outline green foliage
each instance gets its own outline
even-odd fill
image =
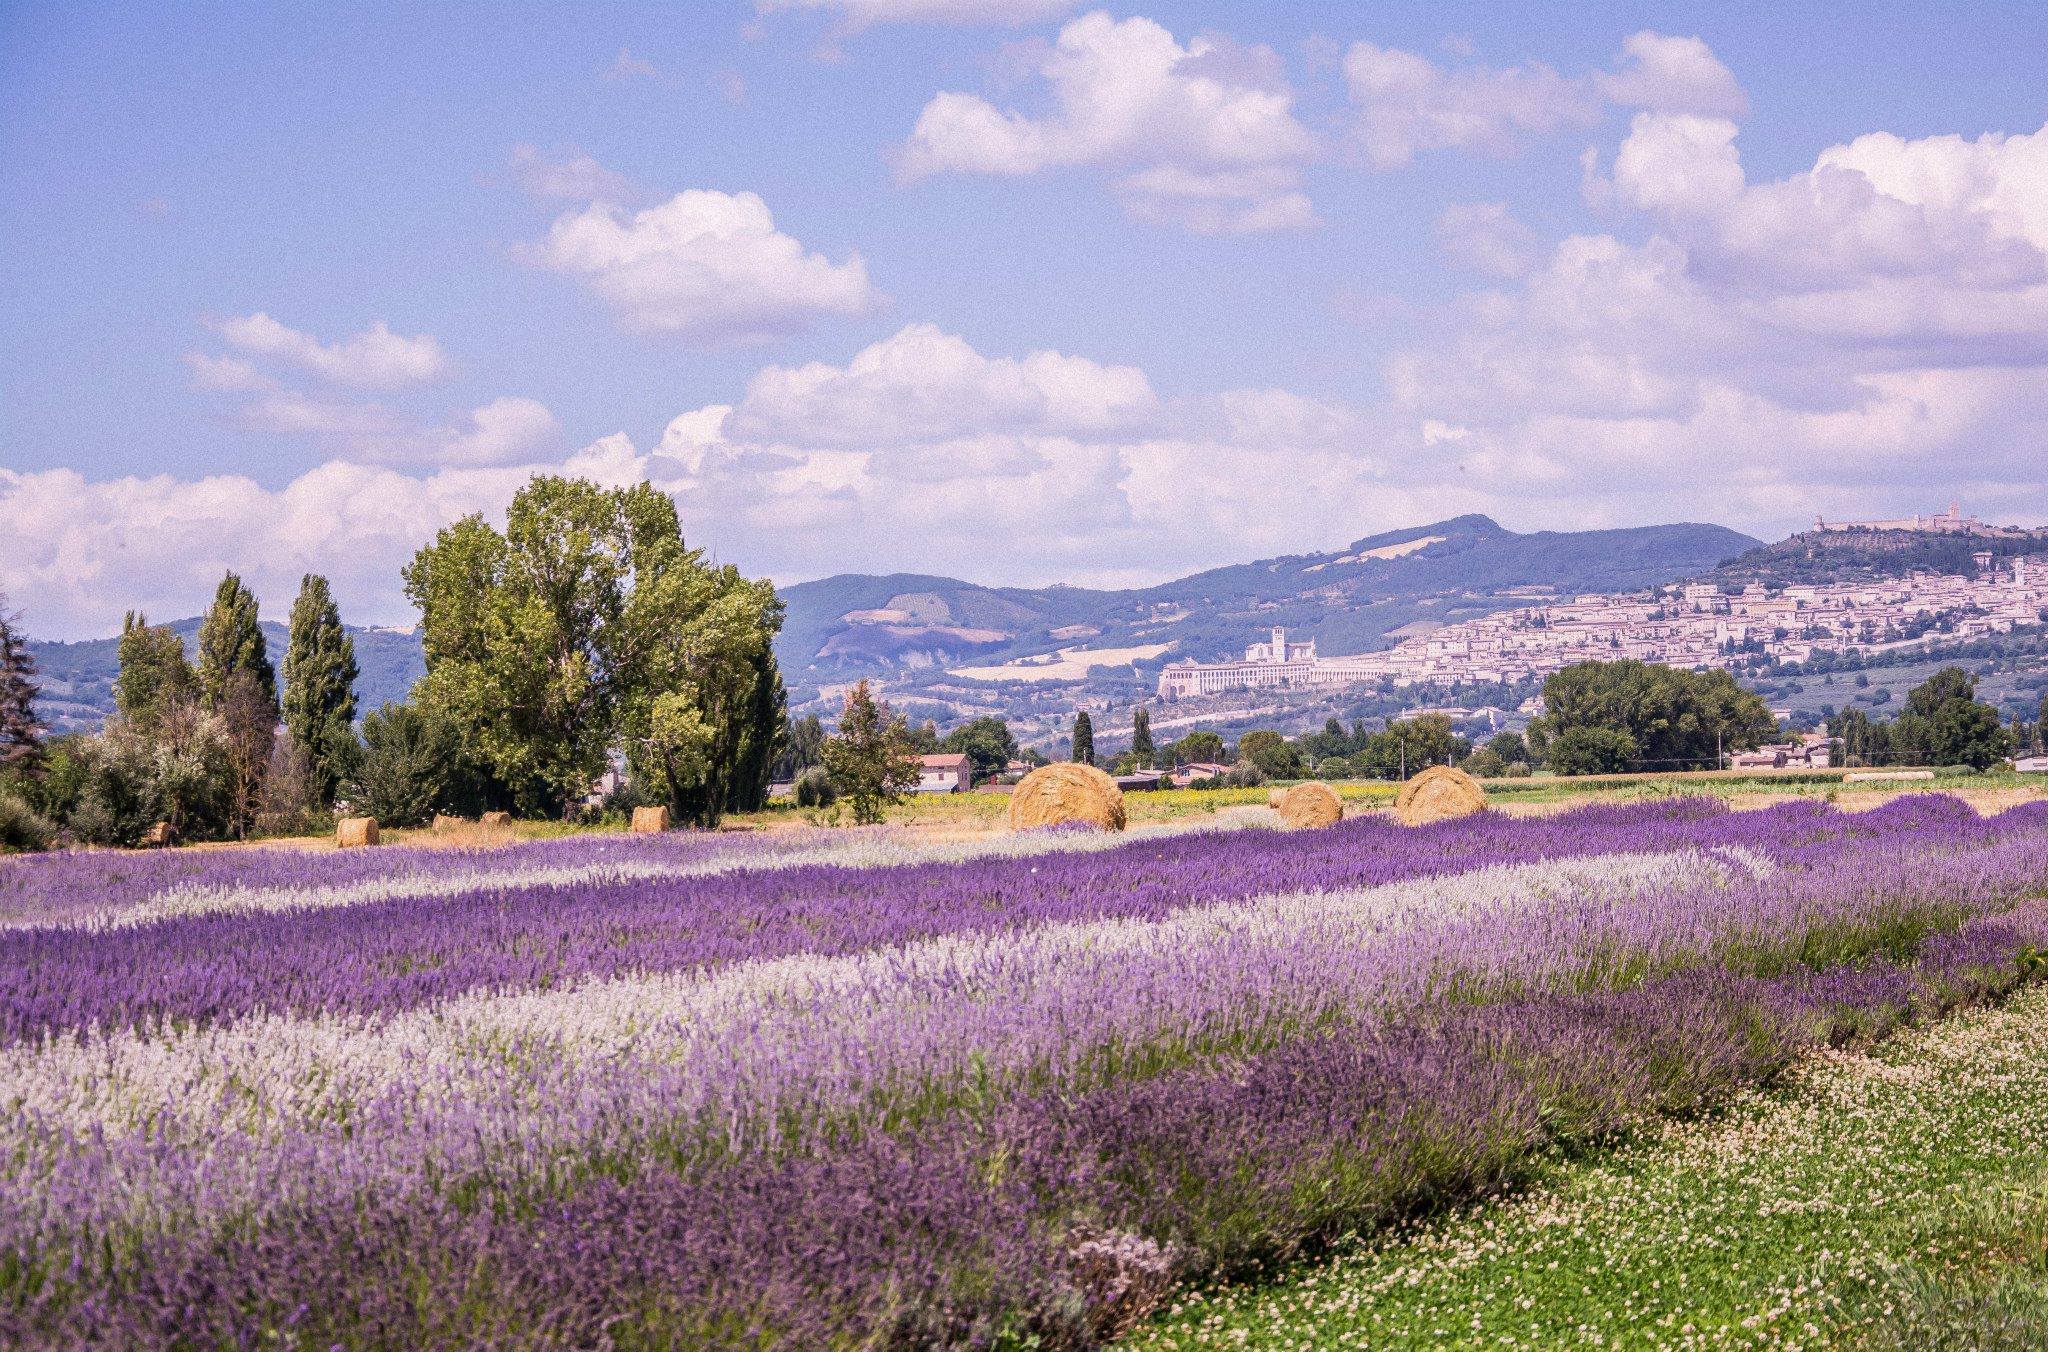
[[[4,598],[0,598],[0,775],[27,772],[40,755],[42,728],[33,704],[39,691],[35,679],[35,663],[6,609]]]
[[[1224,741],[1218,733],[1208,730],[1197,730],[1184,735],[1169,748],[1173,762],[1177,764],[1210,763],[1223,763],[1226,753]]]
[[[1497,752],[1488,747],[1475,752],[1464,760],[1460,767],[1473,776],[1481,778],[1493,778],[1503,776],[1506,770],[1506,764]]]
[[[12,793],[0,792],[0,853],[38,851],[48,848],[55,836],[55,828],[22,797]]]
[[[1156,750],[1151,732],[1149,711],[1142,704],[1134,712],[1131,750],[1140,767],[1150,767],[1154,761]]]
[[[781,621],[781,606],[769,584],[745,580],[731,567],[713,568],[684,544],[672,501],[648,484],[613,490],[580,480],[541,475],[514,496],[503,535],[474,515],[444,530],[405,569],[406,591],[420,609],[427,670],[418,698],[461,728],[465,742],[527,811],[558,811],[596,780],[615,741],[623,742],[636,778],[666,797],[679,820],[711,824],[726,810],[760,805],[784,719],[784,694],[770,645]]]
[[[1070,759],[1078,764],[1093,765],[1095,756],[1091,718],[1085,709],[1076,713],[1073,721],[1070,752]]]
[[[1519,732],[1503,731],[1498,733],[1486,743],[1486,748],[1499,758],[1505,765],[1529,760],[1529,754],[1524,737]]]
[[[999,775],[1013,758],[1018,757],[1019,747],[1005,720],[984,716],[951,730],[940,744],[939,750],[950,753],[963,753],[969,756],[975,780],[980,781]]]
[[[1555,744],[1575,728],[1622,734],[1634,748],[1630,759],[1654,770],[1714,767],[1718,751],[1753,747],[1776,734],[1776,724],[1760,696],[1739,686],[1725,670],[1693,672],[1659,664],[1626,661],[1577,663],[1549,676],[1542,689],[1546,712],[1529,727],[1528,748],[1535,754],[1555,759]],[[1611,763],[1618,741],[1610,738],[1575,742],[1574,764],[1585,764],[1589,754],[1601,763]]]
[[[362,727],[362,749],[343,787],[349,806],[356,813],[373,817],[382,825],[400,827],[425,824],[437,809],[447,806],[459,772],[461,745],[457,730],[447,718],[417,705],[387,704],[365,716]]]
[[[198,673],[201,695],[209,708],[218,709],[227,700],[234,675],[246,674],[253,679],[257,692],[275,708],[277,682],[259,622],[258,601],[236,574],[229,572],[223,577],[200,631]]]
[[[822,765],[824,744],[827,736],[819,716],[812,714],[797,720],[786,720],[780,749],[774,767],[774,778],[793,782],[806,770]]]
[[[1429,714],[1394,722],[1383,731],[1368,736],[1352,763],[1366,774],[1382,777],[1410,776],[1429,765],[1451,765],[1463,760],[1470,752],[1469,742],[1456,734],[1449,718],[1439,714]]]
[[[824,757],[832,785],[848,803],[856,824],[865,825],[881,823],[886,806],[900,801],[905,792],[916,785],[920,774],[917,761],[907,749],[907,732],[902,718],[874,700],[865,679],[848,691],[837,733],[826,743]]]
[[[1261,729],[1244,733],[1238,742],[1237,758],[1240,765],[1248,763],[1257,767],[1265,778],[1297,778],[1303,773],[1299,751],[1277,731]]]
[[[138,735],[150,735],[174,705],[198,701],[200,689],[198,675],[189,662],[182,641],[167,629],[148,625],[144,616],[134,611],[126,615],[118,650],[119,672],[113,687],[118,716]]]
[[[803,808],[821,808],[833,806],[838,796],[830,775],[821,764],[808,768],[798,775],[794,783],[794,794],[797,805]]]
[[[353,642],[343,627],[326,578],[311,573],[305,576],[290,615],[288,642],[284,659],[282,714],[289,738],[299,755],[317,800],[330,803],[339,784],[355,739],[352,726],[356,710],[355,685],[358,675]]]
[[[1638,757],[1639,748],[1634,738],[1623,729],[1581,724],[1570,728],[1550,742],[1548,756],[1549,767],[1560,776],[1622,773],[1631,769]]]

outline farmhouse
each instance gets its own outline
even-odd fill
[[[963,753],[921,755],[919,781],[914,791],[921,793],[959,793],[968,791],[972,786],[972,765],[970,757]]]

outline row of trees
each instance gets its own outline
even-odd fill
[[[1841,714],[1836,732],[1847,765],[1891,765],[1969,766],[1980,769],[1993,765],[2014,752],[2017,738],[2001,725],[1996,708],[1976,698],[1976,679],[1961,668],[1948,666],[1908,693],[1904,710],[1894,720],[1875,721],[1859,708]],[[2044,700],[2044,714],[2048,714],[2048,700]]]
[[[11,770],[12,796],[34,812],[43,835],[60,828],[89,843],[133,843],[160,823],[170,836],[206,838],[245,836],[255,829],[303,827],[356,762],[352,650],[324,579],[308,575],[293,607],[280,706],[279,683],[258,624],[256,599],[237,576],[225,575],[199,630],[196,665],[178,636],[132,612],[125,619],[119,646],[120,672],[114,686],[116,711],[100,734],[61,737],[22,751]]]
[[[157,826],[181,839],[317,828],[338,804],[394,825],[415,825],[433,814],[501,808],[552,816],[578,805],[616,756],[628,768],[628,800],[665,803],[679,822],[713,825],[724,812],[761,806],[783,731],[784,691],[771,648],[783,611],[772,588],[685,546],[673,502],[648,484],[614,490],[578,480],[540,476],[515,495],[502,533],[475,515],[444,529],[405,569],[405,591],[419,608],[427,671],[408,702],[373,711],[357,725],[355,654],[325,579],[309,574],[291,611],[280,692],[251,591],[232,572],[223,579],[198,634],[196,664],[176,633],[129,614],[120,641],[114,715],[100,734],[43,741],[34,722],[32,669],[12,625],[0,624],[0,764],[12,819],[31,813],[30,836],[61,827],[88,842],[135,843]]]

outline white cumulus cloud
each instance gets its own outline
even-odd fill
[[[560,218],[525,254],[539,265],[577,278],[632,328],[707,345],[758,340],[797,332],[823,316],[867,316],[884,302],[857,253],[835,263],[776,228],[767,204],[755,193],[691,189],[664,203],[629,213],[601,200]]]
[[[1079,0],[757,0],[756,11],[764,15],[780,11],[820,11],[837,15],[848,29],[856,30],[879,24],[920,23],[955,25],[994,25],[1017,26],[1054,18],[1075,9]]]
[[[309,333],[289,327],[263,312],[220,320],[214,325],[224,340],[236,349],[300,368],[334,384],[378,388],[397,387],[436,380],[449,372],[451,363],[438,341],[429,334],[409,338],[393,333],[382,320],[365,332],[325,345]]]
[[[944,91],[928,102],[896,160],[899,176],[907,182],[945,173],[1021,176],[1064,167],[1088,167],[1112,173],[1112,188],[1136,215],[1209,233],[1246,233],[1295,228],[1314,223],[1313,207],[1300,186],[1300,165],[1315,153],[1315,139],[1293,112],[1293,97],[1277,57],[1269,49],[1241,47],[1216,37],[1195,37],[1184,44],[1149,18],[1116,19],[1094,12],[1068,23],[1033,65],[1053,104],[1043,118],[997,107],[978,95]]]
[[[1747,98],[1732,74],[1701,39],[1643,31],[1626,38],[1613,71],[1566,75],[1540,62],[1498,68],[1474,62],[1448,67],[1413,52],[1356,41],[1343,56],[1343,72],[1354,113],[1352,137],[1369,165],[1382,170],[1406,166],[1420,153],[1454,149],[1502,156],[1516,150],[1525,138],[1594,124],[1608,105],[1711,116],[1737,116],[1747,111]]]

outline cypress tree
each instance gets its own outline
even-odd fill
[[[34,662],[23,637],[14,627],[4,608],[0,605],[0,771],[32,765],[39,757],[41,727],[33,707],[39,688],[34,681]]]
[[[1088,713],[1084,710],[1076,712],[1072,732],[1071,758],[1075,763],[1094,765],[1094,753],[1092,731],[1092,722]]]
[[[283,718],[289,735],[306,762],[322,801],[330,801],[346,768],[343,749],[353,742],[352,725],[357,706],[354,685],[358,675],[352,640],[344,629],[325,577],[308,573],[290,614],[288,644],[284,659]]]
[[[1141,704],[1134,713],[1133,722],[1132,750],[1140,767],[1150,767],[1155,754],[1155,748],[1151,732],[1148,710]]]
[[[246,673],[253,679],[257,690],[275,708],[277,697],[275,675],[258,621],[258,605],[255,597],[233,572],[226,573],[201,628],[199,674],[201,690],[208,708],[220,709],[237,674]]]

